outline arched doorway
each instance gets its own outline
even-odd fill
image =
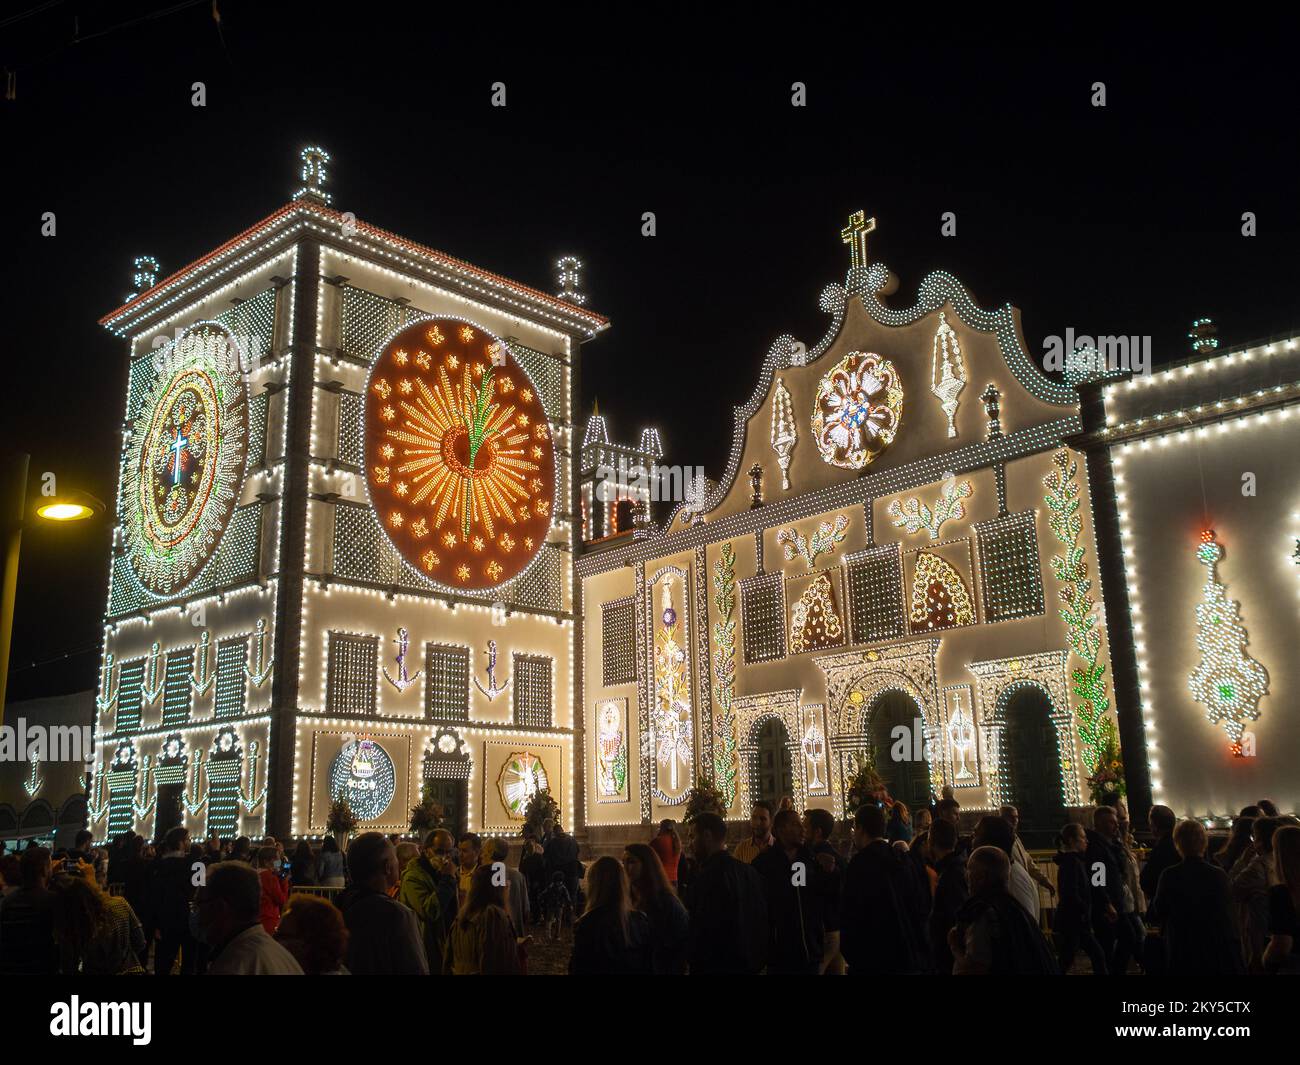
[[[791,739],[783,721],[773,718],[761,725],[756,734],[757,798],[770,803],[775,811],[784,796],[794,797],[793,761],[791,755]]]
[[[930,768],[924,756],[915,757],[923,748],[923,736],[916,736],[916,730],[922,727],[923,714],[916,701],[902,691],[892,689],[879,694],[869,707],[867,718],[877,772],[884,782],[891,797],[905,803],[911,811],[929,805],[932,797],[931,790]],[[893,730],[898,726],[906,726],[908,738],[902,741],[894,739]],[[895,759],[895,752],[904,757]]]
[[[1002,745],[1006,778],[1003,791],[1009,802],[1017,807],[1020,815],[1020,832],[1028,846],[1050,846],[1065,821],[1065,813],[1057,729],[1053,720],[1053,705],[1046,691],[1034,685],[1024,685],[1006,696]]]

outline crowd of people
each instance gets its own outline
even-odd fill
[[[694,815],[685,845],[674,821],[664,821],[652,838],[582,865],[577,841],[553,821],[527,837],[513,866],[509,841],[435,829],[419,844],[369,831],[353,839],[344,853],[332,838],[287,849],[276,839],[192,842],[184,828],[172,829],[157,847],[131,832],[96,850],[87,831],[65,852],[33,846],[0,860],[0,974],[360,974],[524,974],[539,940],[567,945],[571,974],[1042,975],[1069,973],[1084,954],[1093,975],[1300,973],[1300,822],[1264,800],[1241,811],[1225,844],[1211,855],[1205,826],[1157,805],[1148,814],[1154,841],[1148,852],[1136,844],[1124,805],[1098,807],[1061,829],[1051,878],[1033,861],[1018,834],[1019,815],[1013,806],[979,817],[963,835],[959,805],[949,796],[914,814],[899,802],[865,804],[850,822],[851,840],[840,840],[830,811],[755,802],[745,837],[729,848],[727,824],[714,812]]]

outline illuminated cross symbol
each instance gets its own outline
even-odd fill
[[[182,453],[188,445],[190,441],[182,435],[181,429],[178,425],[176,438],[169,450],[174,453],[174,462],[173,485],[179,484],[181,473],[181,461]]]
[[[858,268],[867,266],[867,236],[877,227],[875,218],[866,219],[864,211],[859,210],[850,217],[848,226],[841,231],[841,241],[851,247],[851,268]]]

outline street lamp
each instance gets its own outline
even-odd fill
[[[22,533],[27,522],[27,478],[30,456],[19,452],[0,466],[0,520],[3,539],[3,571],[0,575],[0,724],[3,724],[13,626],[14,610]],[[44,520],[61,523],[87,519],[105,510],[102,502],[85,492],[69,491],[47,499],[35,508],[35,514]]]

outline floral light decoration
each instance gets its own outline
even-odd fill
[[[715,730],[712,777],[724,800],[724,809],[729,809],[735,800],[738,774],[737,741],[737,723],[733,708],[736,680],[735,553],[731,543],[724,543],[713,569],[714,601],[719,617],[713,628],[714,642],[717,648],[714,654],[714,699],[718,712],[715,716]]]
[[[845,813],[851,817],[863,806],[870,805],[892,807],[894,801],[889,795],[886,785],[876,769],[874,753],[868,751],[860,751],[852,754],[844,785],[845,793]]]
[[[692,713],[689,672],[683,638],[680,634],[680,622],[672,596],[674,578],[664,577],[661,595],[660,625],[655,634],[655,706],[652,717],[652,734],[658,768],[668,775],[667,798],[674,798],[684,785],[683,773],[689,773],[692,765]]]
[[[1245,723],[1260,718],[1259,702],[1268,690],[1268,675],[1264,668],[1245,651],[1248,636],[1240,616],[1240,605],[1226,596],[1226,588],[1218,579],[1217,566],[1224,554],[1213,530],[1205,530],[1196,551],[1197,560],[1208,570],[1201,603],[1196,606],[1196,642],[1202,658],[1189,678],[1189,687],[1194,698],[1205,706],[1208,720],[1213,724],[1222,724],[1230,739],[1230,750],[1238,757],[1244,756],[1241,742]]]
[[[822,378],[814,401],[812,432],[823,459],[829,464],[846,469],[862,469],[893,442],[900,424],[904,394],[897,371],[889,360],[877,354],[854,352],[848,354]]]
[[[458,318],[440,317],[416,322],[394,335],[376,359],[367,386],[363,415],[367,488],[380,525],[403,558],[434,586],[463,590],[494,589],[520,575],[539,554],[549,533],[555,496],[557,465],[552,437],[537,388],[500,338]]]
[[[925,530],[931,539],[937,539],[941,528],[948,521],[960,521],[965,515],[965,508],[962,500],[972,497],[974,487],[970,481],[957,482],[955,477],[949,477],[943,485],[940,498],[936,500],[933,509],[921,502],[918,497],[909,497],[905,502],[895,499],[888,504],[887,512],[893,519],[893,527],[905,527],[908,534]]]
[[[626,791],[628,762],[628,752],[625,716],[625,701],[610,699],[599,704],[597,719],[597,778],[600,795],[607,798],[624,796]]]
[[[174,343],[155,354],[160,370],[133,423],[124,459],[121,513],[127,557],[143,589],[161,598],[181,592],[193,582],[221,539],[237,503],[246,464],[248,444],[248,397],[237,341],[222,325],[203,321],[185,331]]]
[[[833,523],[828,520],[821,521],[811,538],[807,537],[792,528],[778,530],[776,542],[782,546],[785,559],[790,562],[796,557],[802,557],[810,569],[814,568],[817,558],[823,554],[834,551],[835,547],[845,539],[850,522],[846,515],[836,515]]]
[[[1085,548],[1082,542],[1082,520],[1080,514],[1080,486],[1077,479],[1077,464],[1063,447],[1053,454],[1054,470],[1044,478],[1050,527],[1064,548],[1064,554],[1051,557],[1053,575],[1063,586],[1058,593],[1064,606],[1058,612],[1067,625],[1067,637],[1072,653],[1084,664],[1071,672],[1073,691],[1076,697],[1075,716],[1082,758],[1086,769],[1095,770],[1099,764],[1103,724],[1110,707],[1104,676],[1105,670],[1099,661],[1102,639],[1095,613]]]

